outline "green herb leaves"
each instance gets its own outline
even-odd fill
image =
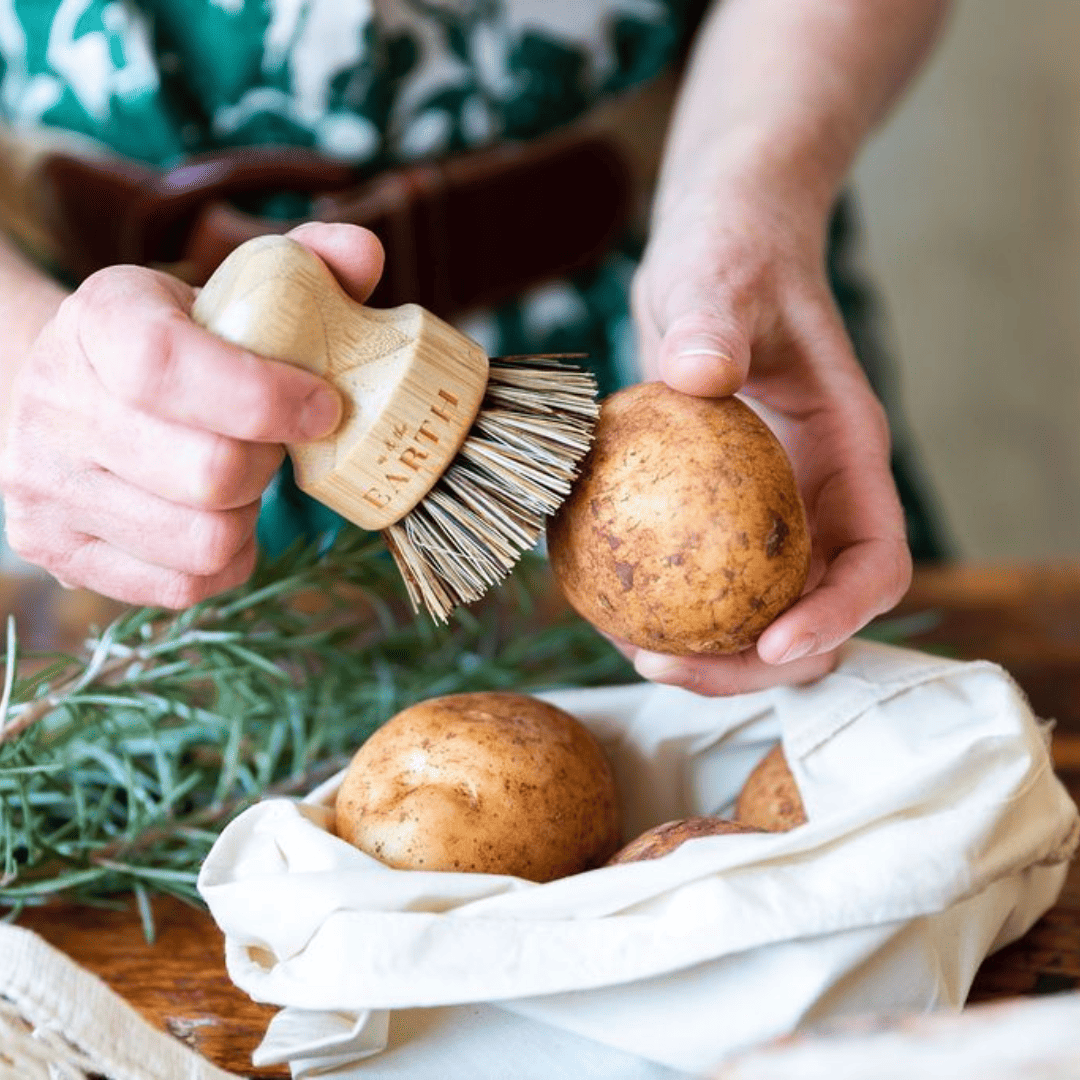
[[[85,656],[19,657],[10,619],[0,689],[0,906],[15,915],[22,906],[57,896],[97,903],[117,894],[133,893],[151,934],[150,894],[165,891],[197,902],[194,884],[200,864],[221,828],[245,806],[271,795],[302,795],[343,767],[367,735],[406,704],[441,694],[480,689],[536,690],[561,685],[593,685],[635,679],[631,667],[585,623],[553,604],[544,563],[528,556],[508,583],[475,608],[459,611],[445,628],[408,612],[397,572],[378,539],[348,528],[327,552],[302,547],[262,563],[247,586],[179,613],[134,608],[89,641]]]

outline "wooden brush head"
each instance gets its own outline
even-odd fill
[[[381,530],[405,517],[424,497],[456,457],[479,410],[488,380],[488,358],[475,342],[415,303],[386,310],[369,309],[347,296],[323,262],[302,244],[283,236],[265,236],[244,243],[227,258],[202,289],[192,311],[197,323],[253,353],[305,368],[331,381],[346,399],[343,420],[334,434],[313,442],[288,446],[299,487],[365,530]]]

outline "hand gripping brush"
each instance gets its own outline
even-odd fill
[[[476,342],[415,303],[384,310],[365,307],[346,295],[322,260],[296,241],[276,234],[248,241],[231,253],[201,290],[192,313],[199,325],[256,354],[305,368],[331,381],[345,397],[345,413],[337,430],[325,439],[288,446],[299,487],[363,529],[381,532],[405,582],[414,610],[423,605],[437,621],[444,621],[456,606],[476,600],[508,574],[524,552],[537,544],[545,519],[563,503],[590,443],[598,414],[594,376],[553,356],[489,358]]]

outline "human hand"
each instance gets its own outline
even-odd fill
[[[747,692],[776,684],[810,681],[834,667],[838,647],[876,615],[892,607],[906,591],[912,573],[903,513],[890,471],[888,422],[857,361],[829,289],[824,266],[825,209],[805,196],[797,180],[733,166],[719,182],[712,176],[707,203],[689,193],[702,189],[687,184],[685,195],[668,199],[658,210],[651,239],[633,285],[633,308],[640,336],[645,378],[662,379],[674,388],[697,396],[722,396],[738,392],[771,426],[789,453],[807,510],[813,546],[810,575],[802,598],[764,631],[755,646],[734,656],[715,658],[660,656],[616,642],[644,677],[714,695]]]
[[[243,351],[199,327],[189,316],[196,291],[169,275],[136,266],[114,266],[93,275],[61,303],[32,345],[13,381],[6,432],[0,432],[0,480],[9,546],[24,559],[41,566],[67,585],[84,587],[129,603],[181,609],[242,583],[252,572],[256,555],[255,529],[263,490],[283,460],[283,443],[320,438],[336,428],[343,408],[337,391],[314,374]],[[307,224],[289,234],[322,257],[351,296],[365,300],[382,273],[382,248],[372,233],[353,225]]]

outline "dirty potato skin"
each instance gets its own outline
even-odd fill
[[[768,831],[787,831],[805,823],[807,819],[803,802],[795,780],[783,752],[782,745],[777,743],[762,759],[748,777],[736,800],[735,819],[741,822]]]
[[[765,831],[751,825],[723,818],[707,816],[697,816],[667,822],[647,830],[615,853],[608,861],[608,866],[659,858],[675,850],[688,840],[706,836],[742,833],[753,833]]]
[[[601,865],[618,845],[619,831],[615,785],[609,763],[594,736],[569,713],[527,695],[499,692],[478,692],[433,698],[403,710],[374,733],[355,754],[336,798],[336,831],[341,837],[393,868],[507,874],[543,883]]]
[[[619,391],[603,401],[593,444],[569,498],[548,523],[547,540],[552,570],[571,606],[599,629],[646,650],[679,655],[724,655],[744,650],[801,594],[808,573],[810,545],[805,512],[785,450],[762,420],[738,398],[704,399],[684,395],[659,382],[640,384]]]

